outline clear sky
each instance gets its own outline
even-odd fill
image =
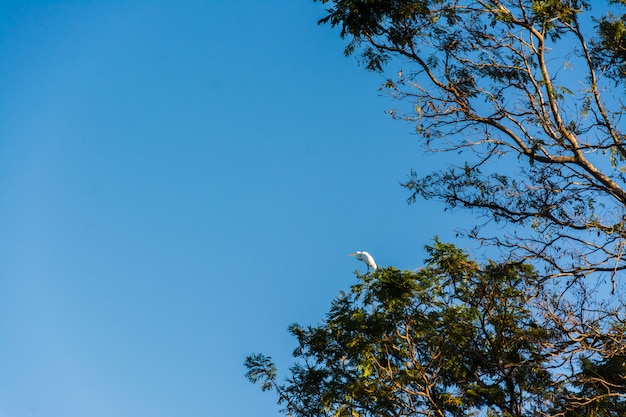
[[[0,417],[70,417],[275,416],[279,410],[274,397],[245,380],[243,362],[248,353],[269,353],[284,372],[296,342],[285,332],[289,323],[315,324],[322,320],[334,296],[355,282],[353,271],[365,266],[347,255],[356,250],[368,250],[380,265],[414,270],[425,257],[422,247],[436,234],[451,242],[459,219],[431,201],[407,206],[408,192],[399,186],[412,168],[424,173],[435,169],[432,156],[422,156],[411,125],[393,121],[384,111],[398,105],[377,93],[384,76],[365,72],[353,58],[345,58],[338,31],[316,25],[325,7],[308,0],[161,1],[157,0],[64,1],[2,1],[0,7]]]

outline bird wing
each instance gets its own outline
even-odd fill
[[[377,269],[377,266],[373,258],[370,254],[366,252],[362,252],[363,261],[368,265],[374,269]]]

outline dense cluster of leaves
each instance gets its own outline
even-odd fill
[[[615,15],[610,13],[598,19],[598,39],[594,42],[593,55],[595,59],[596,66],[606,71],[607,75],[620,80],[626,78],[626,14]],[[610,3],[626,5],[626,1],[622,0],[609,0]]]
[[[275,389],[288,414],[294,416],[468,416],[475,415],[520,416],[618,416],[626,409],[626,353],[623,345],[610,350],[601,348],[602,341],[587,346],[587,337],[571,337],[581,329],[571,329],[572,322],[563,322],[539,311],[554,311],[556,304],[547,310],[536,272],[526,264],[489,262],[483,268],[454,246],[437,242],[429,249],[430,257],[427,266],[414,272],[386,268],[361,276],[351,292],[335,300],[326,320],[319,326],[304,327],[294,324],[289,330],[299,340],[294,355],[300,360],[292,367],[286,384],[278,383],[276,370],[270,359],[262,355],[254,355],[247,358],[248,376],[253,382],[261,382],[264,389]]]

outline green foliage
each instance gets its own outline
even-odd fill
[[[626,356],[620,355],[595,361],[585,358],[580,361],[582,370],[578,384],[580,391],[577,395],[582,406],[570,414],[574,416],[613,417],[621,417],[626,415],[626,403],[623,399],[626,394]]]
[[[544,301],[548,296],[536,271],[527,264],[509,262],[480,265],[455,246],[436,241],[428,248],[429,258],[423,268],[410,272],[388,267],[363,275],[357,275],[358,280],[349,293],[334,300],[326,319],[318,326],[291,325],[289,331],[299,342],[293,354],[297,359],[284,383],[278,382],[276,369],[270,358],[262,355],[251,355],[245,362],[248,378],[265,390],[274,390],[285,413],[295,417],[326,416],[444,416],[467,417],[471,416],[618,417],[626,415],[626,335],[623,318],[617,318],[604,336],[587,327],[587,333],[574,321],[565,320],[558,312],[562,305]]]
[[[414,175],[404,185],[412,191],[411,202],[418,197],[442,200],[449,207],[474,209],[487,222],[494,220],[515,227],[515,233],[488,236],[480,224],[466,233],[506,249],[512,258],[530,260],[543,274],[581,276],[610,273],[626,268],[626,257],[621,256],[621,247],[626,238],[626,142],[622,124],[624,86],[621,79],[626,73],[626,14],[606,14],[606,7],[596,14],[597,3],[580,0],[469,1],[458,0],[317,0],[326,6],[326,15],[318,22],[341,28],[341,37],[347,39],[346,54],[358,56],[368,70],[381,71],[396,62],[402,62],[403,77],[387,77],[383,90],[408,106],[393,110],[393,118],[414,122],[427,151],[448,151],[465,159],[448,164],[454,168],[429,175]],[[592,199],[599,202],[593,209],[584,203]],[[613,1],[617,10],[625,2]]]
[[[416,415],[468,416],[488,411],[505,416],[520,416],[547,410],[556,396],[556,381],[546,366],[549,361],[549,347],[558,337],[554,330],[537,321],[532,307],[537,293],[538,276],[531,266],[517,263],[489,263],[482,267],[455,246],[435,241],[434,245],[427,248],[430,256],[425,267],[412,272],[386,268],[358,277],[359,281],[346,296],[334,300],[327,318],[321,325],[304,327],[294,324],[288,330],[299,340],[294,355],[299,360],[291,369],[286,385],[278,383],[273,366],[267,358],[257,355],[247,359],[248,379],[274,388],[290,416],[383,416]]]
[[[604,355],[585,355],[580,357],[580,371],[570,391],[569,401],[576,406],[571,408],[565,416],[570,417],[622,417],[626,415],[626,342],[624,321],[613,325],[606,334],[610,337],[603,337],[601,344]]]
[[[448,209],[467,208],[481,214],[487,223],[503,225],[491,235],[476,226],[466,234],[498,247],[508,261],[479,264],[456,247],[435,240],[424,268],[410,272],[389,267],[361,276],[348,294],[335,300],[325,321],[316,326],[292,325],[289,330],[297,339],[296,361],[284,383],[279,381],[272,360],[259,354],[246,361],[249,379],[275,392],[286,413],[295,417],[326,416],[466,416],[617,417],[626,415],[626,305],[616,290],[620,271],[626,270],[626,143],[623,120],[626,67],[626,14],[591,15],[595,3],[581,0],[313,0],[326,4],[326,15],[318,22],[341,28],[340,36],[347,40],[345,55],[357,55],[368,70],[384,71],[386,66],[401,61],[403,70],[397,78],[387,77],[382,91],[407,104],[408,111],[394,110],[392,117],[413,122],[427,150],[451,152],[464,158],[435,173],[419,176],[413,171],[404,185],[412,193],[409,202],[418,197],[443,201]],[[613,298],[603,301],[603,282],[610,282]],[[626,0],[609,0],[618,7],[626,5]]]
[[[433,23],[434,18],[429,9],[430,5],[444,2],[423,0],[400,1],[353,0],[345,1],[314,0],[323,3],[333,3],[333,7],[328,10],[328,15],[319,20],[319,24],[327,23],[334,27],[341,26],[340,37],[352,37],[352,42],[344,49],[347,56],[355,52],[364,40],[385,33],[399,45],[406,45],[408,41],[421,32],[428,30],[428,26]],[[389,60],[389,54],[383,49],[375,46],[365,48],[362,53],[366,68],[373,71],[382,71],[384,64]]]
[[[250,370],[246,375],[249,380],[254,383],[261,382],[261,387],[264,392],[272,388],[271,381],[276,378],[276,369],[271,360],[271,358],[260,355],[251,355],[246,359],[245,366]]]
[[[593,52],[596,65],[604,70],[614,78],[619,79],[626,77],[626,14],[617,15],[609,14],[598,20],[598,29],[599,39],[592,44],[594,45]]]

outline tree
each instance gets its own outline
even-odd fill
[[[358,282],[347,295],[334,300],[327,318],[321,325],[305,327],[295,324],[289,330],[299,341],[294,354],[298,359],[285,383],[278,382],[276,369],[269,357],[254,355],[247,358],[248,378],[254,382],[260,382],[264,390],[274,390],[288,415],[301,417],[324,416],[462,416],[483,415],[517,417],[526,416],[621,416],[626,407],[626,397],[618,395],[607,395],[607,380],[623,389],[625,351],[623,344],[618,349],[621,353],[600,362],[588,358],[598,356],[584,339],[573,340],[568,337],[568,329],[548,314],[545,304],[554,304],[542,298],[538,275],[531,266],[515,262],[478,264],[456,247],[436,241],[432,247],[427,247],[430,257],[425,267],[414,272],[400,271],[392,267],[358,276]],[[576,352],[576,358],[562,359],[572,352]],[[569,366],[578,361],[583,366]]]
[[[626,73],[626,14],[621,13],[625,0],[613,0],[601,5],[579,0],[315,0],[327,5],[327,13],[319,22],[339,27],[341,37],[349,40],[345,54],[358,54],[368,70],[383,72],[387,65],[403,68],[382,87],[404,107],[392,110],[391,115],[414,124],[428,151],[453,152],[458,162],[451,168],[431,173],[412,172],[404,185],[411,193],[409,201],[419,198],[443,200],[448,209],[470,208],[486,220],[466,232],[469,236],[487,244],[493,244],[510,260],[530,263],[538,269],[544,298],[554,300],[538,310],[570,339],[580,341],[558,355],[585,376],[570,391],[591,414],[601,396],[607,404],[624,398],[626,390],[624,351],[615,347],[624,345],[624,299],[616,290],[620,271],[626,268],[626,137],[621,120]],[[621,415],[621,408],[615,408],[604,415]]]
[[[453,249],[435,245],[428,267],[414,274],[386,268],[364,276],[346,299],[336,300],[327,320],[321,326],[290,329],[299,340],[298,359],[285,385],[278,382],[271,360],[263,356],[248,357],[249,378],[277,392],[288,413],[298,416],[324,415],[457,416],[482,415],[578,417],[613,417],[626,415],[626,303],[617,289],[619,273],[626,268],[626,135],[621,121],[626,73],[626,14],[618,12],[626,1],[609,1],[612,6],[577,0],[313,0],[326,5],[326,14],[319,22],[340,28],[340,37],[349,40],[344,53],[358,56],[367,69],[384,73],[391,66],[394,70],[382,87],[398,104],[391,116],[412,123],[427,151],[452,153],[456,162],[451,168],[430,173],[412,172],[404,184],[412,201],[418,198],[442,200],[449,209],[471,209],[484,219],[465,233],[483,243],[495,245],[506,260],[480,267]]]
[[[390,77],[383,88],[407,106],[392,112],[392,116],[415,123],[416,131],[430,150],[464,152],[465,157],[455,167],[426,175],[414,172],[405,184],[414,198],[441,199],[450,208],[472,208],[492,222],[509,224],[510,233],[503,236],[490,234],[487,228],[474,228],[468,234],[497,245],[518,258],[544,267],[549,276],[583,277],[598,272],[613,275],[626,267],[624,249],[626,234],[626,142],[621,122],[626,52],[626,16],[606,13],[606,5],[594,19],[589,2],[574,0],[490,1],[366,0],[315,0],[330,6],[321,22],[341,27],[340,36],[349,39],[346,54],[359,54],[367,69],[381,72],[390,62],[403,69],[396,77]]]

